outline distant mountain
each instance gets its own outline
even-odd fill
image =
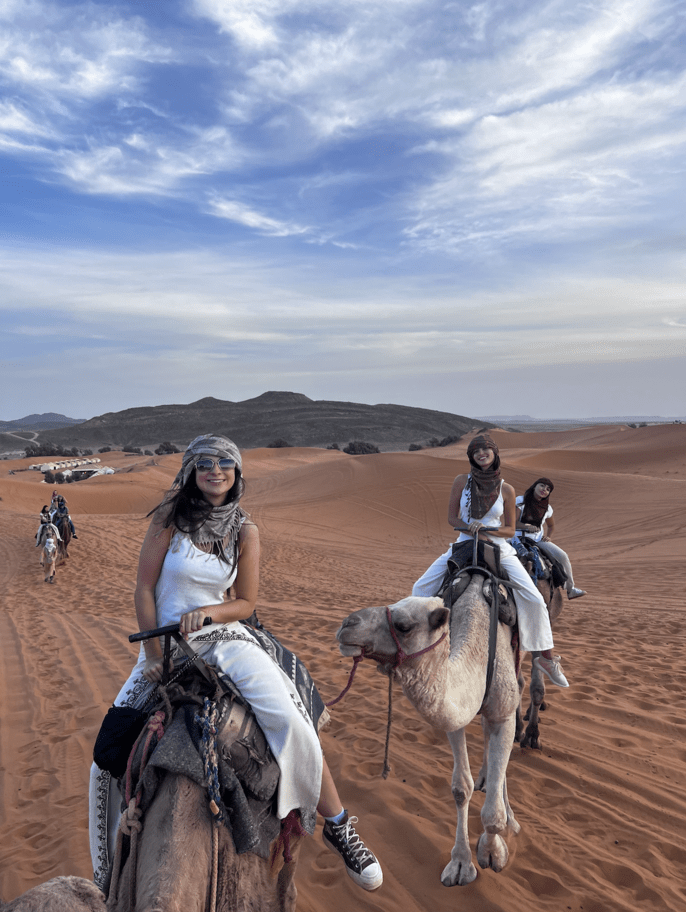
[[[42,414],[33,414],[20,419],[5,421],[0,420],[0,432],[17,430],[22,431],[37,431],[51,429],[56,429],[81,423],[86,419],[75,419],[56,413],[44,413]]]
[[[684,418],[655,416],[613,416],[557,419],[547,418],[535,418],[528,415],[499,415],[497,416],[477,416],[477,420],[481,420],[499,424],[534,424],[538,423],[545,424],[577,424],[586,425],[609,424],[624,424],[632,422],[667,423],[677,421],[683,421]]]
[[[187,405],[167,405],[130,409],[101,415],[68,428],[40,432],[36,442],[50,442],[67,446],[95,448],[105,445],[120,448],[127,446],[150,448],[168,440],[183,449],[196,435],[212,432],[229,436],[242,448],[264,447],[280,438],[295,446],[325,447],[335,442],[342,447],[352,440],[360,440],[375,444],[382,449],[402,449],[413,443],[424,445],[432,438],[460,437],[475,428],[485,426],[485,422],[444,412],[390,404],[371,405],[332,401],[315,401],[302,394],[287,392],[267,392],[255,398],[239,402],[224,401],[209,397]]]

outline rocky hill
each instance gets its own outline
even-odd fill
[[[9,431],[36,431],[60,428],[83,422],[85,419],[74,419],[58,413],[43,413],[41,414],[32,414],[23,418],[9,421],[0,420],[0,432]]]
[[[491,423],[439,411],[389,404],[370,405],[333,401],[315,401],[302,394],[287,392],[267,392],[255,398],[239,402],[224,401],[209,397],[190,404],[136,408],[114,413],[107,413],[67,428],[39,432],[36,442],[51,442],[65,446],[95,449],[106,444],[118,449],[125,447],[155,447],[165,440],[183,448],[198,434],[211,432],[230,436],[242,449],[266,446],[280,438],[295,446],[325,447],[333,443],[343,446],[352,440],[368,441],[383,450],[405,449],[412,443],[426,445],[431,438],[459,437],[477,427],[491,427]]]

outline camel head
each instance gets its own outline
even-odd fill
[[[446,631],[450,613],[440,598],[408,597],[386,608],[385,606],[364,608],[350,614],[343,622],[336,634],[341,654],[345,656],[361,656],[372,659],[379,663],[380,670],[386,672],[397,665],[398,643],[407,658],[430,647],[440,639]],[[393,629],[391,633],[388,611]]]

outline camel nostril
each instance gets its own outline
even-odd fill
[[[360,621],[359,617],[352,615],[346,618],[341,625],[341,629],[358,625]]]

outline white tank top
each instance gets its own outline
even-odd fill
[[[209,554],[196,547],[186,535],[175,531],[165,557],[155,589],[155,598],[158,626],[164,626],[177,623],[183,614],[194,608],[221,604],[225,601],[224,594],[234,581],[237,570],[233,563],[227,564],[213,554]]]
[[[487,527],[496,528],[501,527],[504,508],[504,502],[502,492],[503,481],[501,480],[498,497],[484,516],[478,519]],[[470,479],[468,478],[461,495],[460,504],[460,519],[467,524],[473,521],[468,509]],[[489,540],[495,545],[499,547],[502,553],[514,553],[514,550],[506,539],[488,535]],[[456,542],[473,541],[473,537],[470,533],[461,531],[458,536]]]

